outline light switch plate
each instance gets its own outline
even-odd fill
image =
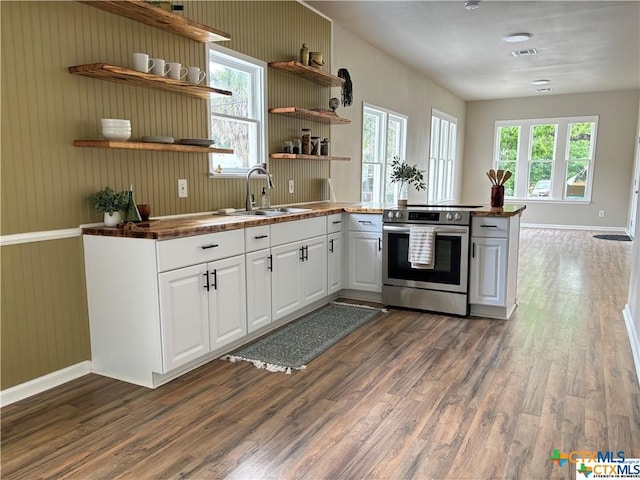
[[[294,194],[294,180],[289,180],[288,185],[289,194]]]

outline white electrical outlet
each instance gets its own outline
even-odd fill
[[[294,186],[294,180],[289,180],[288,183],[288,188],[289,194],[294,194],[295,191]]]
[[[186,198],[188,197],[187,184],[187,180],[185,179],[178,179],[178,197],[181,198]]]
[[[605,216],[605,211],[603,210],[599,210],[598,214],[598,218],[599,217],[601,218]]]

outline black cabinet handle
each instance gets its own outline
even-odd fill
[[[378,251],[381,251],[382,249],[382,242],[381,238],[378,238]]]
[[[215,289],[217,290],[217,271],[215,268],[213,271],[213,284],[211,286]]]
[[[209,282],[209,273],[207,270],[206,273],[202,275],[205,276],[206,280],[206,283],[204,287],[207,291],[210,291]]]
[[[269,236],[267,235],[257,235],[259,236],[254,236],[254,239],[261,239],[266,238]]]
[[[215,248],[219,246],[219,244],[211,244],[209,245],[205,245],[200,247],[204,250],[212,248]]]
[[[300,261],[304,261],[304,248],[302,245],[299,249],[300,253],[299,261],[300,259]]]
[[[475,258],[475,242],[473,242],[472,245],[472,258]]]
[[[270,255],[266,258],[268,259],[267,269],[272,272],[273,272],[273,257],[274,256]]]
[[[342,223],[341,219],[340,221],[332,221],[333,224],[338,224]]]
[[[330,253],[334,253],[334,239],[331,239],[329,243],[329,251]]]
[[[364,221],[361,220],[357,222],[363,225],[370,225],[373,223],[370,221]]]
[[[498,228],[498,226],[494,225],[481,225],[481,228]]]

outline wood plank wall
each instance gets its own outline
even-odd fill
[[[132,52],[142,51],[167,60],[205,67],[204,45],[76,2],[0,2],[1,28],[1,156],[2,162],[0,227],[2,235],[73,228],[102,219],[85,198],[106,185],[123,190],[133,183],[138,203],[150,203],[153,216],[200,212],[244,205],[244,181],[240,179],[209,179],[206,154],[198,154],[77,148],[72,146],[73,139],[100,139],[99,118],[130,118],[134,138],[146,135],[168,135],[178,138],[207,137],[206,101],[69,74],[67,68],[72,65],[101,62],[130,67]],[[81,244],[78,238],[2,247],[2,389],[90,358]],[[231,2],[185,1],[185,16],[232,34],[232,40],[221,45],[266,61],[296,59],[302,42],[307,42],[312,50],[323,51],[330,71],[331,23],[297,2]],[[271,200],[276,204],[328,199],[329,161],[270,161],[276,187]],[[340,93],[280,72],[268,70],[268,106],[327,107],[329,98]],[[302,127],[311,127],[314,135],[329,137],[329,126],[268,115],[269,151],[280,151],[283,141],[296,135]],[[33,291],[31,277],[41,284],[57,285],[55,289],[40,289],[25,301],[13,297],[9,291]],[[177,197],[177,178],[187,178],[189,197],[181,200]],[[22,340],[42,333],[49,332],[42,341],[30,343]],[[295,180],[296,194],[289,195],[286,186],[289,179]],[[10,346],[20,344],[20,355]]]

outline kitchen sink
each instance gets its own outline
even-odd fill
[[[264,208],[256,209],[249,211],[241,211],[229,213],[228,215],[239,216],[268,216],[270,217],[286,215],[309,212],[312,209],[301,208],[280,207],[276,208]]]

